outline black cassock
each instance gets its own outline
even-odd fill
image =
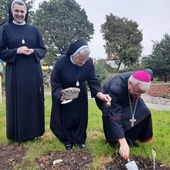
[[[1,26],[0,31],[0,57],[6,64],[6,96],[7,128],[7,138],[10,139],[21,142],[36,137],[41,136],[44,132],[44,100],[43,77],[40,62],[44,57],[46,50],[40,33],[36,27],[26,24],[21,26],[10,23]],[[21,54],[17,54],[17,48],[22,46],[26,46],[34,49],[34,53],[28,56]],[[25,39],[25,44],[22,44],[22,39]]]
[[[109,94],[112,98],[111,105],[110,107],[106,107],[105,103],[100,101],[99,99],[96,99],[97,104],[100,109],[102,110],[103,126],[106,139],[109,143],[121,138],[128,138],[134,140],[138,140],[142,142],[146,142],[152,139],[152,124],[151,113],[150,111],[144,102],[142,98],[138,97],[138,101],[130,95],[130,101],[129,103],[128,88],[128,79],[132,73],[133,72],[125,72],[127,73],[122,73],[112,78],[108,81],[107,81],[103,87],[104,92]],[[132,128],[130,120],[132,117],[130,106],[130,102],[132,107],[132,111],[134,111],[135,105],[137,101],[137,105],[135,115],[136,122],[135,122],[133,127]]]
[[[101,91],[101,87],[95,75],[94,67],[93,62],[91,58],[88,59],[84,65],[80,67],[72,63],[69,55],[63,54],[62,56],[58,57],[53,68],[51,77],[52,95],[52,105],[51,122],[50,127],[52,131],[61,142],[65,144],[84,144],[86,139],[86,132],[88,120],[88,105],[87,86],[87,82],[91,91],[91,97],[95,97],[98,92]],[[78,97],[71,102],[66,104],[61,104],[61,95],[60,91],[65,88],[70,87],[76,87],[76,82],[79,81],[80,85],[80,92]]]

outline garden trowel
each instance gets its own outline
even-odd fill
[[[125,164],[126,168],[128,169],[126,170],[138,170],[138,169],[137,165],[135,161],[132,161],[128,160],[128,163]]]

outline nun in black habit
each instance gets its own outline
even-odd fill
[[[141,97],[141,94],[146,93],[149,89],[152,77],[152,70],[148,69],[144,71],[143,70],[134,72],[129,72],[121,73],[115,76],[106,82],[103,87],[104,92],[109,94],[111,98],[111,106],[106,108],[105,104],[101,100],[97,99],[96,100],[98,106],[101,110],[103,114],[102,116],[103,120],[103,126],[106,139],[109,144],[114,144],[118,141],[120,145],[119,152],[122,157],[128,161],[130,152],[129,146],[136,146],[135,140],[142,142],[147,142],[152,140],[153,135],[152,128],[152,124],[151,113]]]
[[[66,149],[72,149],[73,145],[78,146],[81,148],[85,147],[86,136],[86,132],[88,120],[88,105],[87,86],[87,82],[91,92],[91,96],[94,97],[98,96],[101,100],[106,101],[110,101],[110,96],[101,92],[101,87],[98,80],[95,75],[95,71],[92,58],[89,57],[90,51],[89,47],[85,39],[79,39],[72,43],[69,47],[66,53],[58,57],[55,62],[51,76],[52,96],[52,105],[51,120],[50,127],[52,131],[61,142],[65,145]],[[79,96],[71,102],[66,104],[61,104],[63,98],[61,94],[61,90],[69,87],[76,87],[80,89]]]
[[[9,7],[9,22],[4,24],[0,28],[0,57],[6,64],[6,108],[7,137],[8,139],[20,142],[26,141],[43,135],[44,131],[44,97],[43,80],[43,76],[41,68],[40,60],[44,58],[46,50],[43,41],[42,37],[39,31],[35,26],[27,24],[28,9],[25,3],[21,0],[14,0]]]

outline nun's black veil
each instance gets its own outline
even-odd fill
[[[13,0],[12,0],[9,5],[8,8],[9,17],[8,22],[11,23],[12,23],[14,19],[13,18],[12,12],[11,11],[11,7]],[[28,16],[28,8],[27,4],[23,1],[25,3],[27,10],[27,12],[25,16],[25,21],[27,24]]]

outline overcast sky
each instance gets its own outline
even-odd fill
[[[97,59],[102,58],[106,58],[105,50],[103,46],[106,42],[102,39],[102,35],[100,32],[101,25],[106,21],[105,19],[106,15],[112,14],[121,18],[124,17],[130,20],[136,21],[139,26],[139,29],[142,30],[143,35],[143,39],[142,43],[143,47],[143,55],[147,55],[152,52],[152,48],[153,42],[160,41],[163,37],[165,33],[170,34],[170,0],[76,0],[79,5],[84,8],[88,17],[88,20],[94,24],[95,34],[94,32],[93,38],[89,44],[91,51],[91,56],[97,58]],[[36,4],[44,1],[42,0],[36,0]]]

